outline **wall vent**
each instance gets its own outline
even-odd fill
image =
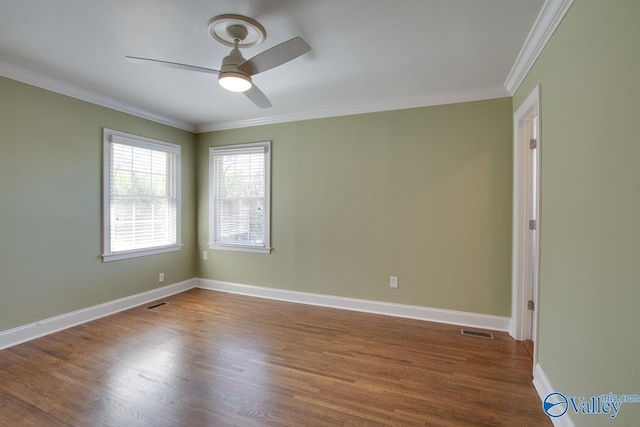
[[[471,336],[489,339],[493,339],[493,334],[485,332],[469,330],[470,329],[461,329],[461,333],[462,335]]]
[[[151,310],[167,304],[166,302],[161,302],[154,304],[145,308],[148,310]]]

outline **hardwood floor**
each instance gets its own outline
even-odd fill
[[[139,307],[0,351],[0,426],[76,425],[81,426],[295,426],[552,426],[531,383],[531,361],[524,346],[503,333],[494,333],[495,340],[463,336],[460,327],[253,298],[196,289],[162,300],[168,303],[151,310]]]
[[[528,354],[532,361],[533,361],[534,344],[532,340],[526,340],[522,342]]]

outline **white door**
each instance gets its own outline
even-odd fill
[[[538,143],[537,127],[538,120],[537,109],[534,109],[524,120],[524,142],[525,146],[523,150],[527,158],[524,179],[526,183],[524,199],[528,219],[523,225],[525,229],[525,237],[524,241],[525,257],[524,263],[525,269],[523,288],[523,296],[526,302],[527,310],[524,319],[524,339],[534,341],[535,313],[535,305],[537,293],[538,255],[538,167],[537,157]]]
[[[540,180],[539,176],[540,142],[539,97],[540,87],[537,86],[518,109],[514,115],[514,202],[513,231],[513,277],[512,322],[511,335],[518,340],[530,340],[533,348],[532,354],[535,365],[536,360],[535,343],[537,339],[538,279],[540,218],[539,217]]]

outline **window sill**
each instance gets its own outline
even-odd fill
[[[107,262],[119,260],[139,257],[163,253],[178,251],[182,249],[182,244],[178,244],[174,245],[164,246],[151,248],[141,249],[126,251],[103,254],[103,262]]]
[[[213,243],[209,243],[208,247],[213,250],[217,250],[234,251],[243,252],[256,253],[271,254],[271,248],[259,246],[235,245],[223,244]]]

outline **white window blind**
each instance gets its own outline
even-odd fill
[[[115,131],[105,130],[104,168],[105,172],[104,232],[104,260],[107,261],[180,249],[179,214],[179,190],[180,146],[121,133]]]
[[[262,252],[270,252],[269,241],[270,229],[269,188],[270,142],[252,144],[243,144],[234,146],[214,147],[210,148],[210,247],[216,249],[243,250]]]

